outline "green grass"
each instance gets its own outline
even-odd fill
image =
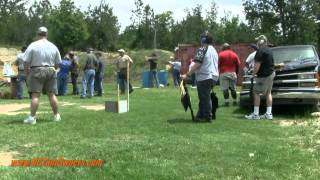
[[[0,167],[0,179],[115,179],[255,179],[320,179],[319,158],[319,147],[316,143],[320,135],[315,133],[316,126],[295,126],[281,127],[278,122],[284,119],[297,122],[310,121],[309,117],[303,119],[301,114],[275,114],[274,121],[256,121],[244,120],[243,115],[248,112],[237,107],[219,107],[217,114],[217,120],[210,124],[197,124],[191,123],[189,112],[185,113],[182,109],[178,90],[173,88],[153,89],[136,89],[131,97],[130,112],[123,114],[108,113],[103,111],[93,111],[81,109],[80,105],[104,104],[106,99],[115,99],[114,85],[107,84],[103,98],[95,97],[91,99],[82,100],[75,96],[59,97],[60,103],[65,102],[77,103],[72,106],[60,106],[62,121],[58,123],[52,122],[52,117],[46,96],[42,96],[39,112],[49,112],[38,115],[38,123],[34,126],[21,124],[26,115],[6,116],[0,115],[0,152],[17,151],[21,153],[14,158],[29,160],[33,158],[47,157],[51,159],[57,159],[61,157],[68,159],[102,159],[106,162],[103,167]],[[196,90],[192,89],[191,94],[195,111],[197,102]],[[30,101],[1,100],[0,104],[23,102],[27,103]],[[219,97],[222,104],[221,91],[216,87]],[[31,143],[35,145],[27,148],[23,145]],[[254,153],[254,157],[249,157],[249,153]],[[309,151],[310,147],[316,151]]]

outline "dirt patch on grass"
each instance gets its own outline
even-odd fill
[[[19,154],[18,152],[14,151],[10,152],[0,152],[0,166],[10,166],[11,164],[12,159],[13,161],[13,156]]]
[[[5,105],[0,105],[0,115],[16,115],[22,113],[27,113],[24,111],[19,111],[26,108],[29,108],[30,106],[30,104],[7,104]]]
[[[61,102],[60,105],[63,106],[70,106],[77,105],[75,103],[65,102]]]
[[[103,105],[89,105],[87,106],[79,106],[82,108],[87,110],[91,110],[98,111],[105,110],[105,106]]]
[[[285,120],[281,120],[276,122],[280,124],[279,125],[284,127],[293,126],[307,126],[308,124],[308,122],[304,121],[299,121]]]

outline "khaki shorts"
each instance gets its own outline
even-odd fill
[[[219,80],[220,86],[222,90],[226,90],[230,89],[235,90],[236,88],[236,83],[237,77],[236,73],[232,72],[234,73],[224,73],[220,75]]]
[[[57,75],[56,70],[52,67],[35,67],[37,68],[32,68],[30,69],[30,73],[28,76],[29,92],[35,93],[39,93],[43,92],[48,93],[57,93]]]
[[[273,84],[274,76],[275,78],[275,73],[273,72],[272,74],[266,77],[260,78],[256,78],[256,83],[255,83],[253,88],[253,92],[257,94],[261,94],[265,95],[271,93],[272,88]]]

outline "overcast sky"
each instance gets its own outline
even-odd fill
[[[149,4],[154,10],[156,14],[158,14],[167,11],[172,11],[174,19],[178,21],[182,20],[186,15],[184,10],[188,8],[190,9],[194,7],[198,4],[201,4],[203,8],[203,13],[207,9],[209,9],[211,4],[212,0],[142,0],[144,4]],[[135,9],[134,0],[105,0],[105,2],[109,4],[113,9],[114,14],[118,17],[118,21],[121,26],[121,30],[131,23],[130,18],[132,14],[130,10]],[[240,19],[244,21],[244,15],[242,3],[242,0],[215,0],[218,7],[218,19],[224,15],[224,11],[230,12],[233,15],[239,15]],[[74,0],[76,6],[85,11],[89,5],[95,6],[100,4],[101,0]],[[54,5],[58,5],[59,0],[49,0]]]

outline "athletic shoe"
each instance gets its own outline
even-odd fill
[[[251,115],[245,115],[246,120],[247,119],[258,120],[260,119],[260,116],[253,113],[249,114]]]
[[[31,116],[29,116],[25,119],[24,119],[23,123],[28,124],[32,124],[32,125],[36,124],[36,118]]]
[[[262,119],[272,120],[273,119],[273,115],[271,114],[266,113],[262,115],[259,117]]]
[[[55,116],[54,114],[54,121],[57,122],[61,121],[61,117],[60,114],[56,114]]]

